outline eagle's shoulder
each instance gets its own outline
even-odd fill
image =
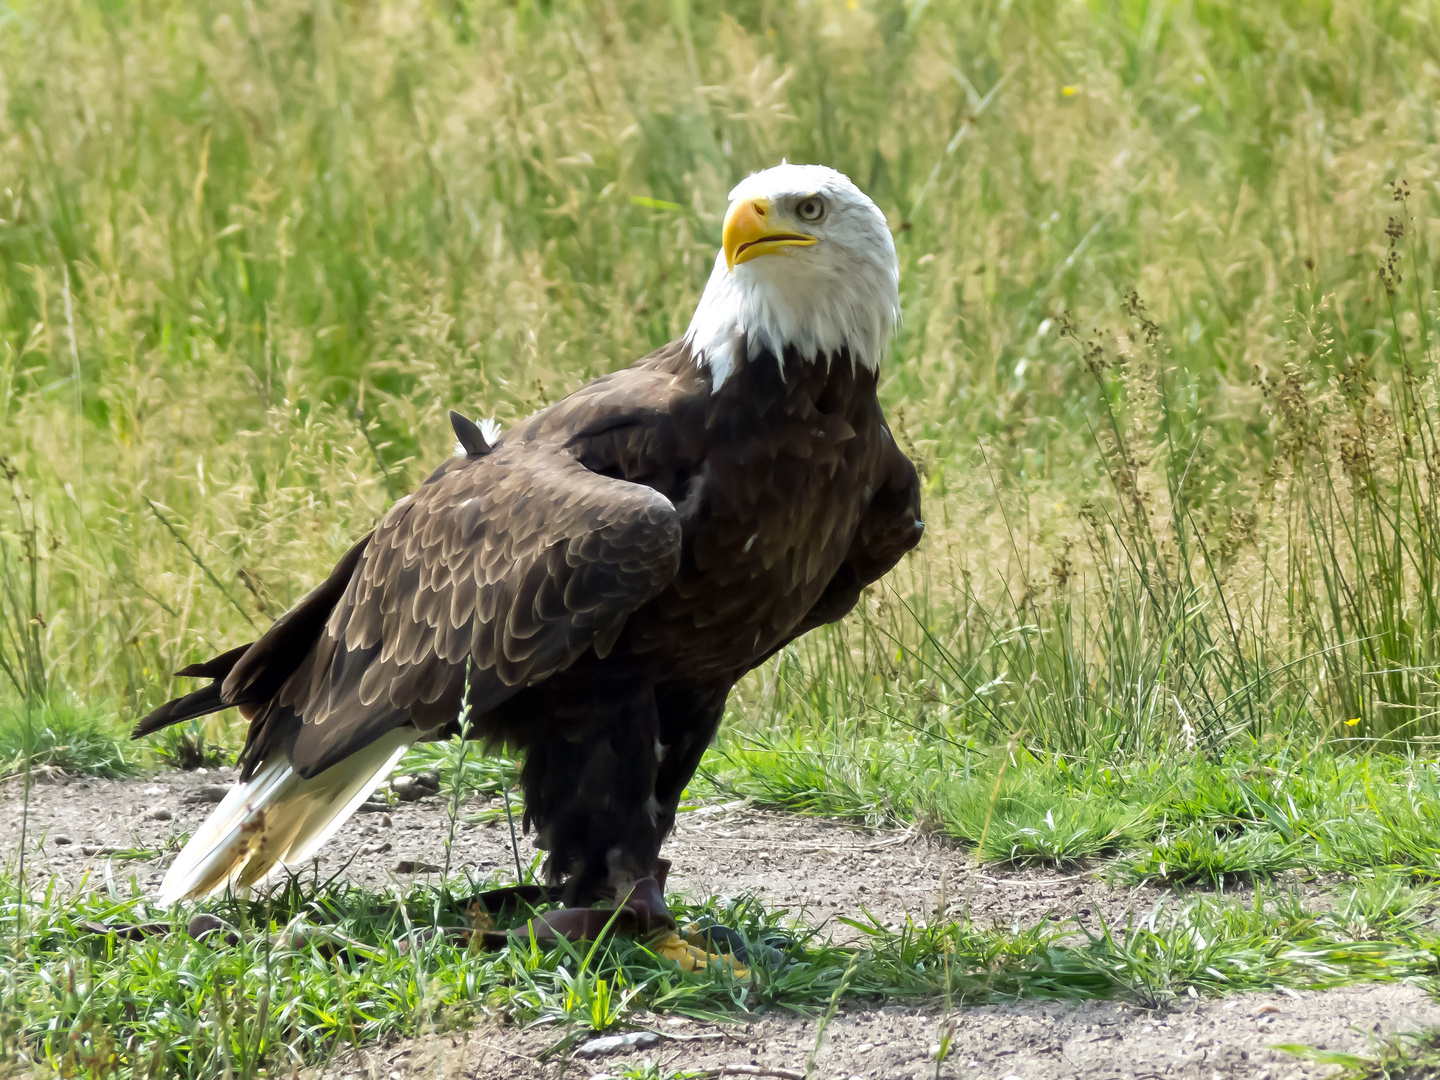
[[[708,374],[690,359],[688,347],[681,340],[662,347],[628,367],[601,376],[519,424],[505,436],[506,441],[573,443],[605,432],[622,424],[663,423],[668,416],[683,414],[710,395]]]
[[[677,341],[658,350],[629,367],[604,375],[507,430],[496,443],[492,464],[525,460],[529,469],[554,469],[563,461],[579,463],[586,471],[649,488],[670,499],[678,496],[678,485],[706,451],[707,410],[713,400],[708,374],[690,360],[687,346]],[[446,462],[432,479],[464,466]]]

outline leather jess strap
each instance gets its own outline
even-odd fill
[[[538,945],[552,945],[561,940],[576,941],[597,939],[609,926],[612,933],[641,937],[676,928],[676,923],[664,903],[662,879],[659,875],[637,880],[618,908],[572,907],[549,911],[509,931],[485,931],[481,937],[484,948],[497,950],[517,941],[527,941],[533,936]],[[531,905],[558,901],[559,888],[553,886],[523,885],[489,891],[476,897],[476,901],[487,913],[496,914],[508,904],[523,902]]]

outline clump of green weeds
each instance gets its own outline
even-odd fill
[[[1303,746],[1234,743],[1221,761],[1199,753],[1132,758],[1121,763],[1085,762],[1013,746],[987,749],[976,744],[937,758],[933,745],[905,730],[873,729],[865,742],[842,730],[813,730],[786,743],[732,740],[708,761],[701,788],[763,806],[872,824],[882,821],[916,825],[972,846],[983,861],[1059,866],[1096,865],[1124,880],[1231,888],[1295,871],[1311,875],[1389,869],[1420,881],[1440,878],[1440,773],[1430,759],[1319,743]]]
[[[1333,1075],[1339,1080],[1434,1080],[1440,1076],[1440,1030],[1399,1034],[1381,1043],[1373,1055],[1355,1054],[1300,1044],[1278,1044],[1276,1048],[1318,1063],[1341,1066],[1341,1071]]]
[[[68,773],[112,777],[132,776],[139,770],[141,753],[131,745],[113,707],[106,703],[90,706],[83,705],[57,693],[35,701],[28,711],[23,708],[0,712],[0,774],[13,775],[24,771],[26,764],[57,769]]]

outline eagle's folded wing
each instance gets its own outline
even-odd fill
[[[521,443],[482,457],[447,461],[418,492],[394,505],[358,556],[352,577],[310,652],[269,701],[253,716],[244,758],[253,763],[282,745],[300,777],[315,775],[395,728],[411,722],[424,734],[457,718],[468,659],[471,708],[480,713],[570,664],[591,647],[606,655],[632,612],[663,589],[680,566],[681,527],[673,504],[654,489],[590,472],[566,451]],[[234,702],[279,659],[268,654],[263,636],[226,677],[222,693]]]

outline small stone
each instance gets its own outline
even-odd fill
[[[430,795],[439,794],[439,777],[434,774],[420,774],[413,776],[403,776],[395,778],[391,783],[391,789],[402,801],[413,802]]]
[[[160,822],[172,820],[173,814],[171,810],[162,806],[152,808],[145,813],[144,818],[148,820]]]
[[[82,854],[88,857],[97,856],[107,856],[116,854],[120,849],[114,846],[106,845],[94,846],[86,845],[81,848]]]
[[[378,823],[383,827],[389,828],[393,826],[393,821],[391,817],[388,813],[382,813]]]
[[[392,846],[389,841],[383,841],[379,842],[374,842],[363,845],[360,850],[361,855],[371,855],[385,852],[390,850]]]
[[[205,803],[220,803],[232,790],[229,785],[212,784],[203,786],[188,796],[187,801]]]
[[[576,1057],[596,1057],[624,1050],[644,1048],[655,1045],[660,1039],[657,1033],[649,1031],[637,1031],[617,1035],[605,1036],[592,1039],[581,1045],[575,1052]]]
[[[408,859],[402,859],[396,864],[395,872],[401,874],[423,874],[441,872],[440,866],[420,861]],[[387,849],[390,844],[385,844]]]
[[[143,793],[150,796],[165,794],[165,789],[157,785],[152,785],[144,789]]]
[[[72,844],[73,842],[72,838],[66,835],[55,835],[49,838],[52,844],[63,846]]]

